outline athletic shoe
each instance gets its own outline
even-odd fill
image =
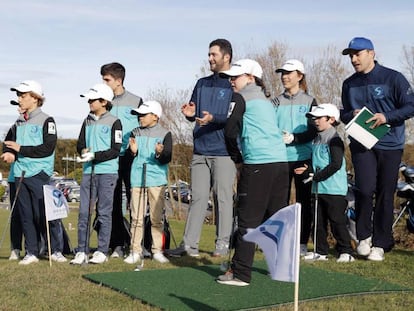
[[[74,258],[70,262],[70,264],[79,265],[83,264],[84,262],[87,263],[88,263],[88,256],[84,253],[86,252],[77,252]]]
[[[110,257],[113,258],[122,258],[124,254],[122,248],[122,246],[116,246],[113,252]]]
[[[357,253],[362,256],[367,256],[370,254],[371,250],[372,243],[372,239],[370,236],[369,238],[359,241],[359,243],[357,247]]]
[[[169,249],[165,250],[166,255],[170,256],[171,257],[180,257],[186,254],[185,246],[182,244],[180,244],[179,247],[178,247],[174,249]]]
[[[234,277],[233,273],[230,270],[223,275],[218,276],[218,277],[216,280],[218,283],[226,285],[239,286],[247,286],[250,284],[239,279]]]
[[[30,264],[39,262],[39,260],[35,255],[27,254],[26,254],[24,258],[20,261],[19,260],[19,265],[28,265]]]
[[[141,254],[140,254],[136,252],[130,252],[130,253],[124,260],[125,263],[130,264],[134,264],[138,262],[140,259],[141,261]]]
[[[107,261],[108,259],[106,255],[103,252],[99,251],[95,251],[93,254],[92,258],[88,261],[91,263],[96,264],[101,264]]]
[[[164,263],[168,263],[169,261],[161,252],[160,253],[156,253],[153,255],[153,259],[158,262],[164,264]]]
[[[182,245],[179,246],[179,247],[175,249],[165,250],[165,252],[168,256],[173,257],[182,257],[183,255],[187,255],[191,257],[199,257],[199,253],[198,249],[192,248]]]
[[[306,255],[308,251],[307,250],[307,244],[300,244],[300,256],[302,256],[302,257]]]
[[[351,255],[347,253],[342,253],[336,261],[336,262],[340,263],[344,263],[353,262],[355,261],[355,258]]]
[[[309,261],[326,261],[328,260],[327,255],[323,255],[316,253],[312,252],[308,252],[304,257],[304,260]]]
[[[375,261],[383,261],[385,259],[384,256],[384,252],[383,248],[377,247],[372,247],[371,251],[367,258],[368,260]]]
[[[54,252],[51,256],[51,260],[55,261],[56,262],[62,263],[67,261],[67,260],[63,255],[61,252]]]
[[[9,259],[10,260],[18,260],[20,257],[20,250],[18,249],[13,249],[11,252]]]
[[[224,257],[228,255],[229,251],[229,249],[227,248],[216,248],[212,254],[213,257]]]

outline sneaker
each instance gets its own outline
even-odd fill
[[[185,255],[186,251],[184,245],[180,245],[180,246],[174,249],[169,249],[165,250],[165,252],[168,256],[173,257],[180,257],[184,255]]]
[[[216,280],[218,283],[226,285],[241,286],[247,286],[250,284],[239,279],[234,277],[233,273],[230,270],[223,275],[218,276],[218,277]]]
[[[385,259],[384,256],[384,252],[383,248],[377,247],[372,247],[372,248],[369,255],[368,255],[367,259],[373,261],[383,261]]]
[[[113,252],[110,257],[113,258],[122,258],[124,254],[123,251],[122,246],[116,246]]]
[[[308,252],[304,257],[304,260],[309,261],[327,261],[328,259],[327,255],[323,255],[316,253],[312,252]]]
[[[28,265],[32,263],[36,263],[40,261],[39,260],[35,255],[27,254],[26,254],[24,258],[20,261],[19,260],[19,265]]]
[[[10,260],[18,260],[20,257],[20,250],[18,249],[13,249],[11,252],[9,259]]]
[[[369,238],[362,240],[360,240],[358,245],[357,248],[357,253],[362,256],[367,256],[370,254],[371,250],[372,243],[372,239],[370,236]]]
[[[336,262],[340,263],[344,263],[353,262],[355,261],[355,258],[351,255],[347,253],[344,253],[340,254],[340,255],[336,261]]]
[[[70,261],[70,264],[79,265],[81,265],[83,263],[88,263],[88,256],[84,253],[86,252],[77,252],[73,260]]]
[[[67,261],[67,260],[63,255],[61,252],[54,252],[51,256],[51,260],[53,260],[53,261],[62,263]]]
[[[124,260],[125,263],[130,264],[134,264],[138,262],[140,259],[141,261],[141,254],[140,254],[136,252],[130,252],[130,253]]]
[[[96,264],[101,264],[107,261],[108,259],[106,255],[103,252],[99,251],[95,251],[93,254],[92,258],[88,261],[91,263]]]
[[[169,261],[161,252],[160,253],[156,253],[153,255],[153,259],[160,263],[165,264],[163,263],[168,263]]]
[[[224,248],[216,248],[212,254],[213,257],[224,257],[228,255],[229,251],[230,250],[226,247],[222,247]]]
[[[302,257],[306,255],[308,251],[307,250],[307,244],[300,244],[300,256]]]

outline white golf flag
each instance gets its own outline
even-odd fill
[[[297,202],[296,204],[285,207],[278,211],[262,224],[255,229],[248,229],[248,232],[242,237],[247,241],[256,243],[263,250],[270,273],[272,279],[287,282],[297,282],[299,271],[299,251],[300,213],[301,207]]]
[[[43,188],[44,194],[45,208],[46,220],[48,221],[65,218],[68,216],[69,207],[66,199],[62,192],[56,188],[50,185],[44,185]]]

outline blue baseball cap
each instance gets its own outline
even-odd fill
[[[347,48],[342,51],[342,55],[348,55],[351,51],[370,50],[374,50],[374,48],[373,43],[369,39],[362,37],[354,37],[349,43],[348,48]]]

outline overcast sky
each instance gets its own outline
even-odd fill
[[[328,46],[338,47],[338,54],[354,36],[365,36],[372,39],[379,60],[385,65],[401,71],[402,46],[414,46],[414,1],[394,1],[384,0],[370,1],[298,0],[294,1],[246,0],[209,1],[111,0],[21,0],[17,1],[1,1],[0,20],[1,41],[0,52],[0,137],[16,119],[16,108],[8,103],[16,96],[9,89],[23,80],[30,79],[37,80],[43,85],[46,101],[43,110],[56,118],[59,137],[77,138],[81,123],[88,113],[88,104],[79,95],[101,80],[99,69],[102,64],[114,61],[122,63],[127,69],[125,85],[128,90],[145,98],[149,90],[158,88],[183,89],[192,88],[207,57],[209,42],[220,37],[230,39],[236,53],[260,51],[276,41],[287,44],[295,56],[302,55],[306,60],[316,56]]]

